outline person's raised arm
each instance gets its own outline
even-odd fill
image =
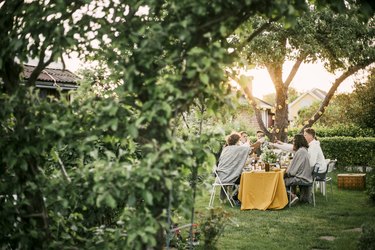
[[[280,141],[275,142],[277,143],[270,143],[268,144],[276,148],[289,152],[293,153],[294,152],[293,148],[293,144],[284,143]]]

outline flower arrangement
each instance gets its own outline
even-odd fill
[[[274,163],[275,163],[278,157],[276,153],[271,150],[267,147],[263,147],[265,148],[262,148],[262,155],[261,153],[260,158],[263,162]]]

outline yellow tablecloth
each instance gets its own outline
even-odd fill
[[[288,200],[285,186],[283,178],[285,170],[274,172],[275,171],[266,172],[246,172],[242,173],[241,178],[239,193],[238,197],[241,202],[241,210],[252,209],[264,210],[269,209],[282,209],[288,204]]]

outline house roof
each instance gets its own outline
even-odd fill
[[[78,79],[79,81],[79,77],[75,75],[75,74],[68,70],[57,69],[53,68],[45,68],[38,77],[37,80],[38,81],[44,82],[61,83],[75,84],[76,86]],[[33,71],[36,67],[37,66],[28,65],[24,65],[24,78],[25,80],[29,79]]]
[[[291,103],[290,102],[289,106],[293,106],[306,96],[309,95],[313,96],[313,97],[318,100],[316,101],[320,101],[324,100],[324,99],[327,94],[326,92],[320,89],[316,88],[315,88],[301,95],[295,100]]]
[[[258,105],[259,105],[260,108],[272,109],[273,106],[267,102],[266,102],[263,100],[256,97],[255,98],[256,100]]]

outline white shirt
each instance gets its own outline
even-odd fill
[[[310,165],[312,168],[317,162],[319,165],[319,173],[322,173],[326,171],[327,167],[326,161],[321,148],[320,146],[320,142],[314,139],[309,143],[309,147],[308,149]]]

